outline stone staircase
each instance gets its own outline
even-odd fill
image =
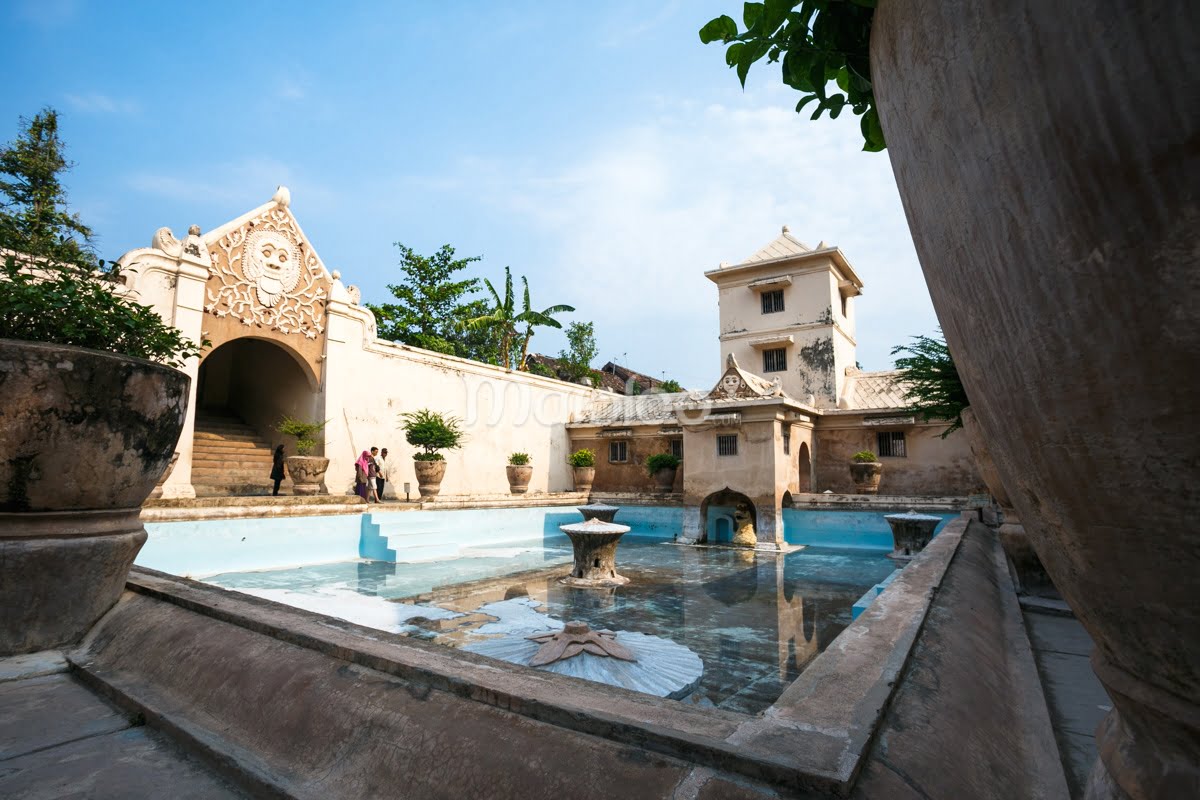
[[[198,497],[269,495],[273,484],[269,477],[272,464],[272,447],[254,430],[234,414],[207,411],[196,414],[192,469],[192,482]],[[281,486],[281,494],[290,493],[289,481],[285,480]]]

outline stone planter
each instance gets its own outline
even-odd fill
[[[595,471],[595,467],[573,467],[573,474],[575,489],[578,492],[590,492],[594,481]]]
[[[0,657],[58,647],[77,641],[122,593],[129,568],[147,537],[138,511],[171,460],[186,415],[190,378],[180,371],[143,360],[72,347],[0,339],[0,610]]]
[[[527,492],[532,475],[533,469],[531,465],[510,465],[506,467],[508,480],[510,487],[510,493],[515,494],[523,494]]]
[[[439,494],[441,485],[446,469],[446,461],[442,459],[431,461],[414,460],[414,467],[418,483],[419,494],[423,498],[434,498]]]
[[[163,491],[163,486],[170,476],[179,458],[179,453],[175,452],[172,456],[168,465],[162,475],[158,480],[154,488],[151,492],[148,498],[152,500],[161,498]]]
[[[1093,773],[1088,797],[1200,797],[1200,604],[1195,602],[1200,500],[1195,484],[1200,428],[1190,423],[1196,408],[1195,376],[1200,370],[1200,326],[1195,324],[1200,224],[1196,187],[1200,164],[1200,107],[1195,100],[1200,64],[1200,6],[1180,0],[1160,3],[1102,0],[1081,14],[1071,4],[1018,0],[912,4],[884,0],[875,15],[871,43],[871,75],[897,183],[934,306],[1004,486],[1044,567],[1096,643],[1091,662],[1115,705],[1097,733],[1102,763]]]
[[[856,493],[863,494],[877,494],[881,480],[883,466],[882,462],[850,462],[849,467],[852,480],[855,486]]]
[[[656,471],[653,476],[657,492],[662,493],[670,493],[673,489],[677,472],[677,468],[663,468]]]
[[[293,484],[293,495],[316,495],[324,493],[320,487],[329,464],[329,458],[314,456],[290,456],[285,459],[287,473]]]

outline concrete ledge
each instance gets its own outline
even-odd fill
[[[841,508],[859,510],[890,509],[898,508],[937,512],[958,511],[967,508],[969,498],[950,496],[894,496],[886,495],[797,493],[792,495],[793,501],[792,508],[799,510],[828,510]]]

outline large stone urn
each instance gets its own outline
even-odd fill
[[[140,507],[169,464],[184,423],[191,379],[180,371],[148,361],[68,346],[0,340],[0,657],[53,648],[76,642],[120,597],[129,569],[147,537],[139,517]]]
[[[849,469],[856,493],[863,494],[877,494],[880,486],[883,464],[877,461],[869,462],[852,461],[849,465]]]
[[[677,472],[677,468],[673,467],[667,467],[656,470],[653,474],[656,492],[663,494],[668,494],[673,490]]]
[[[595,467],[573,467],[573,479],[576,492],[590,492],[595,478]]]
[[[931,297],[1002,481],[1044,566],[1096,643],[1092,664],[1115,705],[1098,732],[1100,760],[1088,788],[1090,798],[1200,797],[1200,605],[1194,596],[1200,564],[1200,492],[1196,490],[1200,429],[1194,422],[1200,364],[1200,55],[1200,5],[1190,0],[1099,0],[1086,6],[1031,0],[977,0],[967,3],[921,3],[882,0],[874,17],[870,69],[891,160]]]
[[[418,483],[419,494],[423,498],[434,498],[439,494],[446,467],[446,461],[440,458],[436,460],[414,460],[414,468]]]
[[[329,465],[329,459],[324,457],[301,455],[287,457],[285,461],[288,475],[293,485],[293,494],[300,496],[306,495],[310,496],[323,493],[321,486],[324,477]]]
[[[527,493],[533,470],[532,465],[518,465],[510,464],[506,466],[507,476],[510,488],[510,493],[515,494],[522,494]]]

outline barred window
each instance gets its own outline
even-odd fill
[[[785,429],[783,432],[783,453],[786,455],[790,454],[790,450],[791,436],[790,430]]]
[[[672,439],[670,442],[670,451],[672,455],[681,460],[683,459],[683,439]]]
[[[784,306],[783,289],[768,291],[761,293],[762,311],[763,314],[775,313],[784,311]]]
[[[624,441],[612,441],[609,445],[609,461],[612,463],[623,463],[628,461],[628,443]]]
[[[763,350],[763,371],[767,373],[772,372],[781,372],[787,370],[786,348]]]
[[[730,456],[737,455],[738,451],[738,438],[737,434],[730,434],[726,435],[717,435],[718,456]]]
[[[906,457],[905,433],[901,431],[893,431],[891,432],[877,432],[877,449],[879,457],[896,457],[901,458]]]

